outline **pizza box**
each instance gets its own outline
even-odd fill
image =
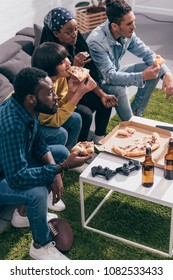
[[[152,152],[152,158],[155,165],[156,166],[163,169],[164,165],[164,157],[167,152],[169,139],[172,135],[170,131],[155,127],[144,124],[139,123],[132,121],[125,121],[127,122],[122,122],[117,126],[101,141],[102,145],[96,145],[96,149],[100,152],[104,151],[116,155],[114,151],[112,149],[113,145],[124,147],[133,143],[134,141],[150,135],[154,132],[158,133],[160,137],[160,147],[156,150]],[[135,133],[130,137],[122,137],[116,134],[119,129],[124,129],[127,127],[133,128],[135,129]],[[145,157],[145,156],[142,156],[138,157],[131,157],[129,158],[143,162]]]

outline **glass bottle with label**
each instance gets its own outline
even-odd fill
[[[173,138],[170,138],[168,147],[168,151],[166,155],[165,154],[164,165],[164,178],[168,180],[172,180],[173,178]]]
[[[154,181],[154,164],[152,160],[151,151],[151,147],[148,143],[146,147],[146,152],[145,159],[142,164],[142,185],[145,187],[151,187],[153,185]]]

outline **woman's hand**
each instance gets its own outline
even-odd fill
[[[77,54],[74,58],[73,65],[76,66],[80,67],[84,67],[84,65],[92,60],[92,58],[91,58],[89,53],[85,51],[86,52],[81,52]]]

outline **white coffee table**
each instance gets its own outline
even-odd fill
[[[118,174],[107,181],[104,177],[100,176],[92,177],[91,172],[91,167],[101,165],[104,169],[104,167],[108,167],[111,169],[115,169],[123,165],[127,160],[111,154],[105,152],[101,152],[91,163],[80,176],[80,192],[81,212],[82,226],[85,228],[104,235],[111,238],[142,248],[161,255],[166,256],[172,257],[173,251],[173,181],[165,180],[163,177],[163,170],[155,167],[154,185],[150,188],[146,188],[141,185],[141,169],[133,171],[129,176]],[[129,195],[134,197],[152,202],[161,205],[166,206],[171,208],[171,221],[170,228],[169,249],[168,253],[137,243],[109,233],[95,228],[88,225],[91,220],[110,196],[113,192],[117,192]],[[84,183],[88,183],[92,185],[98,186],[109,190],[107,194],[96,208],[90,215],[86,220],[85,217],[84,189],[84,188]],[[160,122],[156,122],[149,120],[136,117],[133,117],[132,120],[141,122],[149,124],[154,126],[157,124],[165,124]]]

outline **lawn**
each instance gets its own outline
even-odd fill
[[[161,250],[168,252],[169,229],[171,212],[169,208],[145,201],[133,198],[129,196],[117,193],[113,194],[89,224],[94,226],[131,240]],[[79,175],[74,172],[70,171],[65,174],[64,180],[65,192],[63,200],[66,205],[66,209],[62,212],[58,213],[59,217],[66,219],[70,223],[74,233],[74,243],[72,249],[66,254],[70,259],[77,260],[132,260],[154,260],[169,259],[126,244],[103,236],[99,234],[83,229],[81,225],[80,205],[79,184]],[[18,229],[14,228],[10,225],[4,232],[0,234],[0,259],[17,260],[28,260],[30,258],[28,253],[32,237],[29,229]],[[171,114],[173,106],[173,99],[166,100],[164,95],[159,90],[155,90],[144,114],[144,117],[166,122],[173,123],[173,115]],[[93,186],[85,185],[86,215],[88,215],[101,200],[107,191]],[[111,131],[120,121],[116,115],[110,121],[107,132]]]

